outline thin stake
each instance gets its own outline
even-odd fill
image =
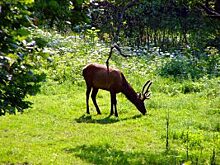
[[[166,124],[166,149],[168,152],[169,148],[169,109],[167,113]]]

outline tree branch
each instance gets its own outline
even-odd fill
[[[128,57],[128,56],[122,53],[120,47],[116,44],[118,41],[119,36],[122,25],[122,23],[124,16],[125,11],[130,8],[138,4],[139,4],[139,0],[133,0],[123,7],[121,13],[119,15],[118,22],[118,26],[114,37],[113,38],[113,43],[115,43],[111,45],[109,56],[107,60],[106,61],[107,70],[109,73],[109,61],[112,55],[112,51],[115,47],[117,49],[121,56],[122,55],[124,57]]]
[[[112,44],[114,45],[111,45],[109,56],[107,60],[106,59],[106,63],[108,74],[109,72],[109,61],[112,55],[113,49],[116,48],[120,54],[121,55],[124,57],[128,57],[128,55],[123,54],[120,48],[117,44]]]
[[[211,8],[206,5],[202,4],[200,4],[201,8],[206,12],[208,16],[212,17],[216,17],[220,18],[220,13],[216,12],[215,10]]]

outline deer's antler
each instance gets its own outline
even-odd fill
[[[143,100],[148,99],[150,98],[150,94],[151,94],[149,91],[149,89],[152,83],[149,79],[144,85],[142,91]],[[146,87],[146,91],[145,89]]]

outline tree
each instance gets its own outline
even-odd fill
[[[65,31],[82,22],[88,22],[89,20],[87,14],[87,5],[88,1],[86,0],[61,0],[63,1],[57,0],[47,0],[49,1],[41,0],[36,0],[33,7],[33,10],[35,17],[38,26],[45,26],[51,28],[55,27],[56,28],[61,31]]]
[[[219,39],[220,24],[219,19],[219,1],[215,0],[185,0],[187,1],[179,0],[167,0],[163,1],[159,0],[153,1],[139,0],[135,1],[97,1],[99,0],[91,2],[92,18],[92,25],[101,30],[100,35],[101,36],[105,33],[110,35],[111,40],[114,40],[115,36],[119,35],[119,40],[123,41],[124,44],[140,47],[141,46],[153,46],[160,47],[162,51],[167,51],[175,49],[181,49],[185,47],[197,48],[203,51],[208,45],[214,46],[219,49],[216,43]],[[117,30],[120,29],[120,34]],[[136,5],[129,5],[134,4]]]
[[[20,0],[14,1],[2,0],[0,3],[0,41],[0,116],[9,113],[23,112],[23,109],[30,107],[30,102],[23,100],[29,94],[34,94],[38,91],[40,86],[39,83],[46,77],[42,74],[37,74],[34,72],[35,64],[33,63],[37,52],[35,48],[37,47],[35,41],[28,39],[29,31],[26,27],[30,26],[30,17],[29,19],[30,12],[26,9],[33,4],[32,0]]]

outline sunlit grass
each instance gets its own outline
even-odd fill
[[[117,94],[119,119],[113,116],[109,117],[110,111],[110,96],[109,92],[100,90],[97,97],[97,102],[103,115],[97,115],[95,109],[90,98],[90,105],[91,115],[86,114],[85,94],[86,88],[85,83],[81,74],[82,69],[87,63],[94,62],[105,64],[106,57],[108,56],[108,48],[104,49],[102,45],[87,45],[73,44],[71,40],[60,45],[70,48],[72,52],[65,53],[61,55],[57,54],[56,49],[59,45],[52,45],[49,51],[54,51],[53,63],[44,66],[48,77],[47,82],[42,83],[41,92],[35,96],[27,98],[27,100],[33,102],[32,107],[27,110],[22,114],[12,115],[8,115],[0,117],[0,164],[116,164],[182,164],[186,162],[193,164],[211,164],[212,159],[217,165],[220,160],[220,113],[219,78],[211,79],[204,78],[198,81],[184,80],[179,81],[171,78],[163,78],[157,75],[157,68],[163,63],[159,58],[139,57],[124,58],[114,54],[109,65],[119,68],[136,91],[141,91],[143,84],[150,79],[154,82],[151,88],[152,95],[151,99],[146,101],[147,115],[143,116],[126,98],[123,94]],[[169,121],[169,151],[166,147],[166,125],[168,119]],[[96,46],[100,46],[100,53]]]
[[[85,86],[79,87],[66,82],[66,84],[44,87],[42,93],[28,99],[34,103],[31,108],[23,114],[0,117],[0,147],[1,163],[56,164],[180,164],[186,160],[186,144],[185,140],[186,132],[190,131],[189,138],[190,148],[189,150],[190,160],[197,161],[201,163],[209,162],[211,158],[213,147],[215,147],[216,153],[216,161],[219,161],[219,131],[215,128],[218,123],[219,113],[215,113],[209,114],[213,107],[220,106],[213,103],[216,99],[208,100],[200,97],[196,94],[169,96],[165,94],[155,92],[151,100],[146,103],[148,111],[148,115],[142,116],[128,100],[121,94],[118,95],[118,108],[119,118],[109,117],[110,109],[110,97],[108,92],[100,91],[97,98],[98,103],[103,115],[97,115],[94,106],[90,100],[91,115],[85,115]],[[170,151],[167,153],[165,146],[166,132],[166,119],[168,111],[170,115]],[[56,88],[57,94],[51,89]]]

